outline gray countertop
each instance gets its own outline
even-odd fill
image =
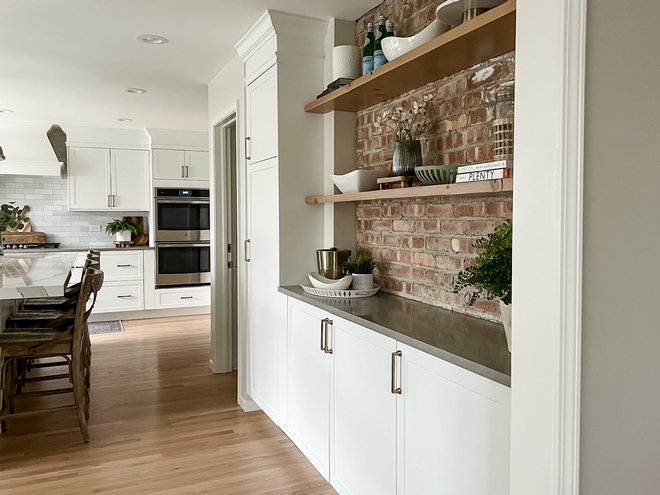
[[[136,246],[123,248],[109,247],[71,247],[51,248],[43,249],[39,248],[29,249],[18,249],[14,250],[5,248],[4,252],[5,254],[18,253],[28,253],[51,252],[85,252],[91,249],[102,251],[118,251],[141,250],[153,250],[156,248],[145,245],[143,246]]]
[[[288,286],[278,288],[281,293],[307,303],[342,318],[392,338],[398,341],[507,386],[511,384],[511,356],[507,349],[506,337],[502,325],[390,294],[380,292],[376,296],[360,299],[341,299],[323,298],[307,295],[300,286]]]

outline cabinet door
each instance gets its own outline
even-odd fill
[[[249,163],[256,163],[277,155],[278,128],[277,123],[277,90],[276,67],[272,67],[249,85],[246,89],[247,107],[248,114],[247,123],[247,143],[246,150]]]
[[[110,179],[110,150],[98,148],[81,148],[69,147],[68,152],[68,163],[67,167],[69,194],[69,209],[74,210],[109,210],[111,190]]]
[[[111,154],[111,178],[113,199],[112,204],[114,210],[135,211],[150,211],[149,176],[149,151],[133,150],[112,150]]]
[[[331,483],[341,495],[394,495],[396,491],[396,396],[391,390],[392,368],[392,353],[396,351],[396,341],[375,332],[342,320],[335,319],[331,332],[334,363],[334,376],[332,390],[334,396],[331,421]]]
[[[279,342],[278,327],[280,312],[278,305],[279,264],[277,172],[277,162],[275,158],[248,168],[248,234],[250,240],[247,255],[251,261],[248,265],[248,366],[249,370],[248,385],[248,393],[257,404],[277,423],[278,399],[278,346]]]
[[[155,149],[152,151],[153,163],[153,179],[183,179],[185,174],[184,169],[185,162],[184,159],[184,151],[177,150]]]
[[[191,180],[209,180],[210,176],[210,170],[209,153],[204,151],[185,151],[185,161],[186,169],[185,178]]]
[[[446,494],[507,495],[509,490],[510,412],[510,389],[504,386],[403,344],[397,344],[401,353],[401,394],[398,399],[398,493],[408,495]]]
[[[327,316],[321,311],[306,304],[291,300],[289,307],[289,408],[287,433],[291,439],[323,476],[327,480],[329,479],[330,401],[330,360],[332,355],[322,350],[324,333],[323,320]]]

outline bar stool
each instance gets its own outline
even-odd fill
[[[89,394],[89,384],[86,379],[86,369],[88,365],[84,359],[87,328],[87,321],[96,303],[97,295],[103,284],[103,271],[88,267],[83,277],[72,323],[67,329],[30,328],[22,328],[15,331],[0,333],[0,362],[2,366],[2,405],[0,411],[0,420],[2,431],[6,431],[6,419],[13,417],[20,417],[38,414],[34,412],[15,412],[15,402],[17,398],[60,394],[73,392],[75,404],[64,408],[75,407],[83,440],[87,443],[89,439],[87,420],[89,416],[88,402]],[[17,363],[22,360],[29,360],[54,357],[64,357],[71,364],[69,377],[73,387],[50,390],[26,392],[17,389]],[[88,303],[93,294],[93,300],[88,309]],[[61,410],[62,407],[49,410]]]

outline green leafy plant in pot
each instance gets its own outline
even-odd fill
[[[369,290],[373,288],[373,272],[377,264],[376,259],[367,251],[362,250],[358,252],[345,263],[346,270],[353,276],[352,287],[355,290]]]
[[[20,231],[30,219],[24,215],[24,208],[16,207],[12,201],[8,204],[4,204],[0,206],[0,236],[8,228],[16,229]],[[3,255],[2,243],[0,241],[0,255]]]
[[[472,305],[481,297],[488,299],[499,299],[502,319],[504,325],[509,351],[511,351],[511,304],[512,282],[512,224],[511,219],[496,227],[493,233],[476,241],[472,244],[479,252],[474,265],[463,270],[459,273],[453,287],[455,294],[467,288],[471,289],[466,295],[468,305]]]
[[[139,235],[143,233],[142,226],[129,219],[124,220],[114,219],[107,224],[105,230],[108,235],[116,235],[116,242],[130,242],[132,235]]]

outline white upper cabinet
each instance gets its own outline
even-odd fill
[[[209,181],[210,171],[209,153],[206,151],[195,151],[163,149],[153,149],[153,178],[156,180],[171,180],[184,181],[188,180]]]
[[[150,209],[149,178],[149,151],[131,150],[112,150],[111,152],[111,180],[113,200],[112,206],[115,210],[138,211],[146,211]]]
[[[110,150],[97,148],[70,148],[68,150],[68,162],[67,166],[69,197],[69,209],[74,210],[105,210],[111,208],[110,159]]]
[[[184,151],[184,158],[186,170],[186,179],[195,180],[210,180],[210,169],[209,152],[203,151]]]
[[[150,210],[149,179],[149,165],[148,152],[143,150],[126,150],[98,148],[68,147],[68,169],[69,209],[74,210],[91,211],[106,210],[129,211],[146,211]]]
[[[276,156],[278,152],[277,105],[277,69],[275,65],[246,87],[247,99],[247,112],[248,116],[246,144],[246,157],[249,163],[255,163]]]
[[[154,149],[153,152],[153,179],[183,179],[185,174],[184,169],[184,151],[178,150]]]

